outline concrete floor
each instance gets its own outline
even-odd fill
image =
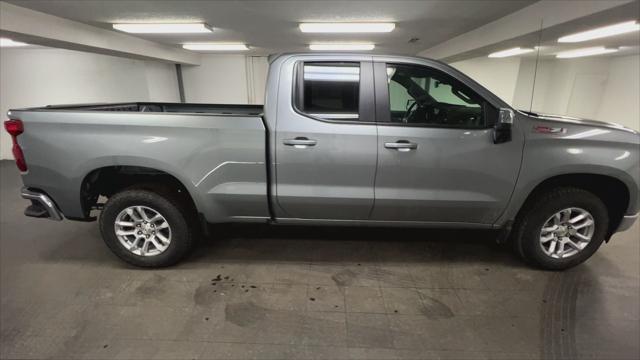
[[[217,240],[206,240],[188,260],[173,268],[161,270],[139,270],[120,262],[101,241],[96,223],[56,222],[27,218],[21,215],[26,203],[19,198],[20,179],[13,163],[0,163],[1,196],[0,231],[1,358],[245,359],[318,358],[342,359],[405,358],[483,359],[640,358],[640,266],[639,227],[618,235],[585,264],[567,272],[556,273],[533,270],[520,263],[507,249],[493,244],[494,233],[476,232],[392,229],[225,227]]]

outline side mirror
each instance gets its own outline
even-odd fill
[[[508,108],[501,108],[499,111],[498,121],[496,123],[494,127],[493,140],[495,144],[503,143],[511,141],[512,136],[511,131],[512,125],[514,121],[515,114],[513,110]]]

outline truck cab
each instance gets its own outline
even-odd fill
[[[283,56],[273,62],[269,76],[265,116],[268,127],[275,130],[270,135],[274,160],[272,166],[275,181],[271,184],[273,193],[277,195],[276,218],[344,221],[363,220],[379,222],[427,223],[444,225],[461,224],[490,227],[504,210],[514,188],[519,170],[524,140],[521,122],[515,121],[509,141],[495,142],[494,137],[500,110],[509,106],[462,74],[439,62],[395,57],[335,54]]]

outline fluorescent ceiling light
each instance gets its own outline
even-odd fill
[[[114,29],[130,33],[207,33],[212,32],[212,28],[206,24],[202,23],[129,23],[124,24],[113,24]]]
[[[631,32],[640,30],[640,25],[635,21],[630,21],[626,22],[603,27],[562,37],[558,39],[558,42],[565,43],[571,43],[580,42],[612,36]]]
[[[360,67],[346,66],[342,67],[338,66],[322,66],[304,65],[304,80],[323,81],[333,81],[354,82],[358,82],[360,79]]]
[[[246,44],[240,43],[191,43],[189,44],[183,44],[183,48],[188,50],[203,51],[240,51],[249,50]]]
[[[10,39],[6,38],[0,38],[0,47],[17,47],[28,46],[29,44],[21,42],[14,41]]]
[[[372,50],[375,48],[375,44],[365,43],[330,43],[328,44],[310,44],[308,49],[315,51],[365,51]]]
[[[614,48],[596,47],[591,47],[589,48],[585,48],[561,52],[556,55],[556,58],[572,58],[588,56],[598,55],[616,52],[619,50]]]
[[[374,33],[391,32],[395,27],[395,23],[381,23],[375,22],[377,23],[303,23],[299,24],[299,28],[302,32],[309,33]]]
[[[500,58],[518,55],[528,53],[534,51],[534,49],[517,47],[515,48],[509,49],[492,53],[488,55],[488,57],[493,58]]]

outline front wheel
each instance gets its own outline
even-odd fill
[[[514,245],[521,256],[528,262],[543,269],[552,270],[563,270],[577,265],[583,262],[593,255],[603,242],[607,231],[609,222],[607,209],[603,202],[594,194],[584,190],[575,188],[556,188],[535,198],[524,207],[516,222],[514,230]]]
[[[120,258],[133,265],[143,267],[160,267],[172,265],[182,259],[193,247],[193,229],[190,228],[186,209],[178,199],[172,199],[168,196],[147,190],[132,189],[123,191],[112,196],[105,205],[100,217],[100,228],[103,239],[108,247]]]

